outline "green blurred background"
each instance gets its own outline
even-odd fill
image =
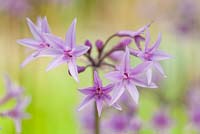
[[[166,1],[158,0],[72,0],[62,1],[56,0],[52,1],[44,0],[28,0],[30,10],[23,13],[23,15],[14,14],[4,10],[0,10],[0,74],[9,73],[12,78],[26,89],[26,94],[32,96],[32,102],[28,108],[28,112],[31,114],[32,118],[28,120],[23,120],[23,130],[22,134],[81,134],[81,129],[78,117],[80,113],[77,112],[77,108],[82,98],[77,88],[83,87],[91,85],[91,80],[87,80],[91,73],[91,69],[80,75],[80,83],[76,84],[74,80],[68,76],[66,65],[63,65],[47,73],[45,69],[51,59],[43,58],[30,63],[24,69],[20,69],[19,66],[28,54],[28,51],[23,47],[17,44],[15,40],[27,37],[32,37],[28,29],[25,18],[28,17],[35,21],[37,16],[47,16],[49,23],[54,34],[64,37],[68,27],[75,17],[78,19],[77,28],[77,44],[83,44],[87,38],[94,43],[96,39],[100,39],[104,40],[110,35],[117,31],[126,29],[135,30],[144,25],[154,20],[154,22],[150,29],[152,37],[152,40],[156,40],[158,33],[162,32],[162,43],[161,48],[173,56],[173,59],[164,62],[163,64],[168,77],[161,82],[159,90],[154,91],[150,90],[142,90],[140,99],[139,114],[142,119],[148,122],[152,115],[162,102],[171,108],[170,114],[176,123],[172,127],[171,133],[176,134],[185,134],[185,125],[188,119],[184,104],[184,99],[185,93],[194,81],[198,81],[200,77],[199,66],[200,68],[199,51],[200,47],[199,34],[200,30],[199,17],[199,1],[189,0],[191,6],[184,9],[180,6],[187,2],[187,0],[170,0]],[[14,126],[12,120],[5,118],[0,118],[0,125],[2,129],[0,133],[5,134],[14,134]],[[3,83],[3,79],[0,79],[0,91],[2,97],[5,91]],[[140,133],[149,134],[154,132],[146,128]],[[190,28],[183,29],[179,28],[180,24]],[[187,19],[192,19],[194,23],[187,22]],[[189,13],[188,18],[183,15]],[[188,11],[194,8],[194,11]]]

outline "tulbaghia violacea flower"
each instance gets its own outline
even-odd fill
[[[94,83],[93,87],[89,87],[84,89],[78,90],[82,93],[88,96],[83,100],[83,101],[80,106],[78,110],[81,110],[87,106],[91,100],[95,101],[97,108],[98,114],[100,117],[103,106],[103,103],[105,103],[109,105],[110,105],[111,97],[109,94],[112,90],[113,86],[112,84],[106,85],[108,86],[103,87],[101,79],[99,77],[97,72],[95,70],[94,75]],[[118,104],[113,104],[113,108],[114,107],[119,110],[121,110],[120,106],[116,105]]]
[[[171,58],[171,56],[162,51],[158,49],[160,45],[161,41],[161,35],[160,33],[157,40],[151,47],[150,44],[150,34],[148,29],[147,27],[146,34],[145,42],[145,46],[144,50],[143,50],[139,48],[139,50],[132,49],[131,48],[130,53],[133,55],[137,56],[143,60],[145,62],[147,61],[152,62],[152,66],[165,77],[166,77],[166,76],[163,69],[160,64],[159,61],[165,60]],[[152,75],[152,68],[150,68],[147,72],[148,85],[149,84],[151,83]]]
[[[46,17],[42,18],[39,17],[37,21],[37,25],[36,25],[28,18],[27,17],[27,22],[30,30],[33,36],[33,38],[27,38],[19,40],[16,42],[18,43],[33,50],[34,51],[31,55],[27,57],[21,65],[21,67],[23,67],[28,64],[28,63],[41,56],[45,56],[45,50],[54,47],[50,45],[45,37],[46,32],[47,33],[50,33],[50,30],[48,22]]]
[[[12,82],[8,75],[5,75],[4,79],[5,83],[6,93],[3,98],[0,99],[0,105],[4,104],[10,100],[10,99],[17,98],[21,96],[23,92],[23,88],[16,85]]]
[[[139,96],[138,90],[137,90],[136,86],[147,87],[147,83],[145,79],[141,79],[140,76],[142,74],[151,66],[151,63],[149,62],[145,62],[141,64],[134,68],[131,68],[130,61],[130,55],[129,50],[127,47],[125,52],[120,66],[116,68],[116,71],[111,72],[107,74],[106,75],[105,77],[112,81],[114,84],[112,100],[111,104],[114,104],[121,96],[125,91],[126,90],[127,90],[136,104],[138,104]],[[148,86],[151,88],[156,88],[156,87],[152,82],[151,85]]]
[[[75,80],[78,81],[78,72],[76,62],[76,58],[86,53],[89,49],[89,47],[84,45],[80,46],[77,46],[76,43],[76,35],[75,31],[76,25],[76,19],[74,19],[74,20],[69,28],[67,33],[66,36],[66,40],[64,41],[58,37],[50,34],[46,36],[51,43],[52,44],[58,47],[56,48],[50,49],[47,51],[46,52],[51,55],[54,56],[55,56],[55,58],[49,65],[46,70],[48,71],[60,65],[61,64],[66,63],[68,64],[68,68],[70,73]]]
[[[17,134],[18,133],[21,133],[21,125],[22,119],[26,119],[29,118],[29,114],[25,113],[25,108],[29,105],[30,101],[30,98],[28,97],[24,97],[26,98],[22,98],[18,99],[16,106],[13,109],[0,113],[0,116],[4,117],[8,117],[14,120],[15,125],[16,129]]]

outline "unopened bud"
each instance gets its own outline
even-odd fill
[[[130,38],[126,38],[122,40],[116,45],[115,49],[116,48],[117,49],[123,49],[130,44],[131,44],[132,40]]]
[[[89,48],[87,53],[90,54],[92,49],[92,45],[90,41],[88,40],[85,41],[85,46],[88,46]]]
[[[98,51],[101,51],[103,47],[103,41],[99,40],[98,39],[95,43],[96,47]]]

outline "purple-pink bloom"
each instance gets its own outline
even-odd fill
[[[160,33],[157,40],[151,47],[150,44],[150,34],[148,29],[147,27],[146,34],[145,42],[145,46],[144,50],[140,49],[138,50],[132,49],[131,48],[130,53],[133,55],[138,57],[144,61],[145,62],[147,61],[152,62],[152,66],[160,73],[165,77],[166,77],[166,76],[162,67],[159,62],[160,61],[165,60],[171,58],[171,56],[162,51],[158,49],[160,45],[161,41],[161,35]],[[148,85],[151,81],[152,77],[152,69],[149,69],[147,72]]]
[[[94,73],[94,83],[93,87],[90,87],[79,90],[82,93],[88,96],[83,100],[83,101],[80,106],[78,110],[81,110],[87,106],[91,100],[94,100],[96,104],[99,117],[101,114],[101,112],[103,107],[103,103],[110,104],[111,98],[112,97],[108,94],[112,91],[113,86],[112,84],[106,85],[108,86],[103,87],[101,79],[99,77],[97,72],[95,70]],[[119,110],[121,110],[120,106],[116,105],[118,104],[113,104],[113,108],[114,107]]]
[[[22,98],[18,99],[16,106],[13,109],[0,113],[0,116],[5,117],[9,117],[14,120],[15,125],[16,129],[16,132],[19,133],[21,132],[21,125],[22,119],[26,119],[30,117],[29,114],[25,113],[25,108],[29,105],[30,101],[30,98],[28,97],[24,97],[26,98]]]
[[[23,92],[23,88],[16,85],[12,82],[8,75],[5,75],[4,79],[5,83],[6,93],[3,98],[0,99],[0,105],[4,104],[10,100],[10,99],[17,98],[21,96]]]
[[[145,62],[141,64],[134,68],[131,67],[130,62],[130,55],[128,47],[126,47],[126,51],[125,52],[120,66],[117,67],[115,71],[108,73],[105,77],[112,81],[114,84],[112,100],[111,104],[114,104],[121,96],[125,91],[126,90],[127,90],[136,104],[138,104],[139,96],[138,90],[137,90],[136,86],[147,87],[147,83],[146,80],[140,78],[140,75],[146,71],[151,65],[151,63],[149,62]],[[156,86],[152,83],[152,84],[148,86],[151,88],[156,88]]]
[[[66,63],[68,64],[68,68],[70,73],[75,80],[78,81],[78,71],[76,63],[76,58],[86,53],[89,49],[90,48],[84,45],[80,46],[76,46],[76,35],[75,31],[76,25],[76,19],[74,19],[74,20],[69,28],[67,33],[66,36],[66,40],[64,41],[58,37],[50,34],[47,34],[46,36],[50,42],[56,46],[57,48],[50,49],[45,52],[52,56],[55,56],[54,60],[50,63],[46,70],[48,71],[64,63]]]
[[[164,130],[165,128],[165,130],[169,128],[171,124],[171,120],[169,116],[166,112],[162,110],[162,111],[157,112],[153,117],[152,119],[153,127],[157,129]]]
[[[46,17],[42,18],[39,17],[37,20],[37,25],[36,25],[28,18],[27,17],[27,22],[30,30],[33,36],[33,38],[27,38],[19,40],[16,42],[18,43],[35,51],[31,54],[31,55],[27,57],[21,65],[22,68],[30,62],[41,56],[45,56],[45,50],[46,50],[53,47],[47,40],[45,37],[46,32],[47,33],[50,33],[50,30],[48,22]]]

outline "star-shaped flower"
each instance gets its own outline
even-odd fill
[[[165,60],[171,58],[171,56],[162,51],[158,49],[160,45],[161,41],[161,35],[160,33],[157,40],[151,47],[150,44],[150,34],[148,28],[147,28],[146,32],[145,47],[143,51],[142,49],[136,50],[132,49],[131,48],[130,53],[139,57],[145,62],[147,61],[152,62],[153,67],[157,70],[165,77],[166,77],[166,76],[163,69],[160,64],[159,61]],[[147,72],[148,83],[150,83],[152,78],[152,69],[149,69]]]
[[[108,94],[112,91],[113,86],[112,84],[106,85],[108,86],[103,87],[101,79],[99,77],[97,72],[95,70],[94,75],[94,83],[93,87],[89,87],[84,89],[78,90],[82,93],[86,95],[87,95],[87,96],[81,104],[78,110],[81,110],[87,106],[92,100],[96,102],[96,103],[98,114],[100,117],[101,113],[103,106],[104,101],[106,104],[110,104],[111,98],[112,97]],[[121,110],[121,107],[119,105],[115,104],[113,104],[113,108],[114,107],[119,110]]]
[[[111,104],[114,104],[121,96],[124,92],[126,90],[128,91],[136,104],[138,103],[139,98],[139,94],[137,89],[136,86],[147,87],[147,83],[145,79],[144,80],[140,78],[140,75],[146,71],[151,65],[151,63],[149,62],[145,62],[141,64],[134,68],[131,68],[130,61],[130,55],[129,50],[127,47],[125,52],[120,66],[116,68],[116,71],[111,72],[107,74],[106,75],[105,77],[112,81],[114,84],[112,100]],[[152,88],[156,88],[156,87],[152,82],[148,87]]]
[[[75,80],[78,81],[78,72],[76,62],[76,58],[86,53],[89,49],[89,47],[87,46],[81,45],[83,46],[76,46],[76,36],[75,31],[76,23],[76,19],[74,19],[74,20],[69,28],[67,33],[66,36],[66,40],[64,41],[58,37],[51,34],[47,34],[46,36],[51,43],[52,44],[56,46],[57,48],[50,49],[45,52],[51,55],[56,57],[55,58],[49,65],[46,70],[48,71],[56,67],[61,64],[66,63],[68,64],[68,68],[70,73]]]
[[[6,93],[3,98],[0,99],[0,105],[4,104],[9,101],[9,100],[13,98],[17,98],[21,96],[23,92],[23,88],[16,85],[12,82],[8,75],[5,75],[4,79],[5,83]]]
[[[36,25],[28,18],[27,17],[27,22],[30,30],[33,36],[33,38],[27,38],[19,40],[16,42],[18,43],[35,51],[31,54],[31,55],[27,57],[21,65],[22,68],[30,62],[41,56],[45,56],[45,50],[52,47],[54,47],[49,44],[45,37],[46,32],[47,33],[50,33],[50,30],[47,19],[46,17],[42,18],[39,17],[37,21],[37,25]]]
[[[15,124],[17,134],[18,133],[22,132],[21,131],[21,120],[25,118],[29,118],[29,114],[28,114],[24,112],[25,108],[29,105],[30,101],[30,98],[28,97],[26,97],[22,99],[18,99],[16,106],[12,109],[8,111],[1,113],[0,112],[0,116],[5,117],[9,117],[13,119]]]

